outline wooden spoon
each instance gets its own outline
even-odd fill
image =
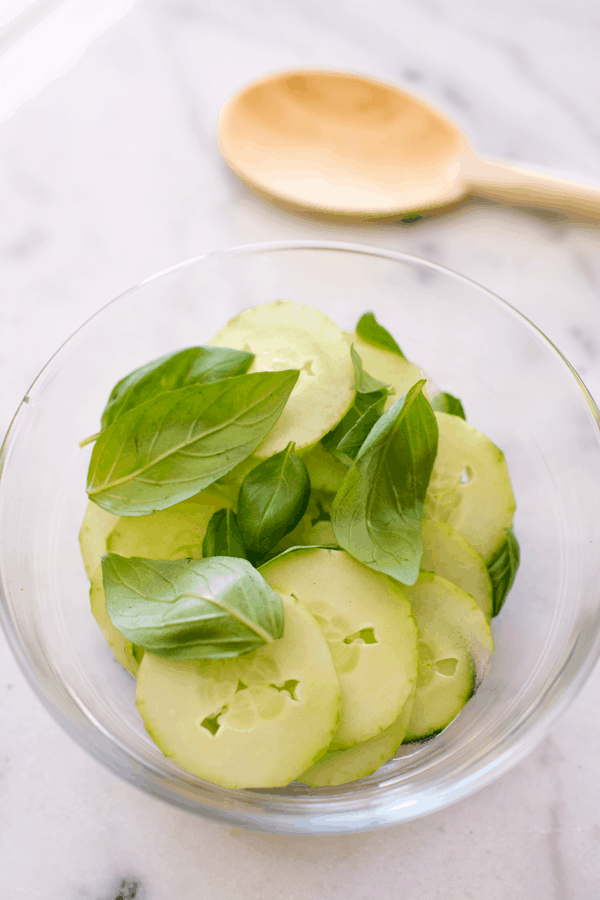
[[[396,218],[444,209],[473,194],[504,204],[552,209],[586,221],[600,221],[600,189],[574,183],[479,159],[456,124],[431,106],[393,85],[345,72],[301,70],[274,74],[245,87],[224,105],[219,120],[219,146],[230,167],[256,191],[286,208],[306,210],[323,215],[364,218]]]

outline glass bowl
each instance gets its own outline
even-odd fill
[[[576,374],[554,346],[526,318],[482,287],[437,265],[403,254],[343,243],[285,242],[242,247],[195,259],[153,277],[109,304],[72,336],[42,371],[16,414],[3,449],[0,503],[2,617],[14,652],[42,702],[78,742],[112,770],[139,787],[193,812],[239,826],[283,833],[345,833],[383,826],[421,816],[465,797],[507,771],[533,747],[577,693],[600,653],[600,440],[597,408]],[[84,486],[91,448],[79,449],[78,441],[97,430],[100,413],[113,385],[133,368],[170,351],[207,341],[228,319],[247,307],[283,297],[321,308],[348,331],[368,309],[393,332],[407,356],[422,366],[440,388],[462,398],[469,420],[505,451],[517,501],[515,531],[520,541],[522,563],[514,587],[493,627],[496,649],[489,676],[458,718],[440,735],[421,745],[410,746],[371,777],[336,788],[311,789],[297,784],[278,790],[226,790],[182,771],[153,745],[135,708],[133,678],[116,663],[92,617],[77,537],[87,501]]]

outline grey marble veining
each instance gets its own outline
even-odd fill
[[[535,322],[564,352],[598,400],[600,396],[600,228],[471,201],[448,213],[405,225],[342,226],[284,213],[249,193],[220,160],[213,135],[220,104],[243,83],[275,69],[300,65],[343,67],[390,79],[423,96],[459,121],[479,153],[600,178],[599,64],[600,8],[593,0],[508,2],[494,6],[473,0],[337,0],[327,5],[311,0],[138,0],[131,12],[95,41],[71,70],[25,104],[3,124],[0,136],[2,216],[0,227],[0,430],[4,430],[30,382],[60,343],[102,305],[140,279],[188,257],[235,244],[274,239],[317,238],[348,240],[408,251],[453,268],[498,293]],[[370,900],[378,896],[502,900],[597,900],[600,896],[600,719],[600,672],[597,667],[584,690],[541,745],[503,778],[453,808],[404,826],[342,838],[299,839],[240,832],[189,816],[119,782],[67,738],[34,697],[2,639],[0,658],[0,803],[0,894],[4,900],[111,900],[125,876],[141,881],[147,900],[322,899]]]

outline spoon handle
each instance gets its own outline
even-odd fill
[[[600,222],[600,188],[580,184],[546,175],[529,172],[507,165],[472,158],[465,173],[466,188],[469,193],[506,205],[549,209],[564,213],[579,220]]]

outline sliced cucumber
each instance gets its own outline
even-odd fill
[[[171,507],[142,517],[120,517],[106,540],[106,550],[126,557],[139,556],[147,559],[160,560],[169,560],[187,558],[199,559],[202,555],[202,545],[208,524],[215,511],[229,505],[225,500],[206,493],[202,493]]]
[[[297,779],[302,782],[314,787],[339,785],[369,776],[392,758],[404,740],[410,720],[414,697],[414,690],[407,700],[398,718],[387,728],[375,737],[350,749],[329,751],[314,765]]]
[[[101,558],[107,551],[106,543],[108,536],[114,527],[119,522],[120,517],[106,511],[90,500],[87,506],[79,535],[80,547],[86,573],[91,581],[100,563]]]
[[[294,780],[325,752],[338,723],[340,710],[340,690],[326,641],[313,617],[298,603],[284,594],[285,636],[250,654],[233,660],[171,661],[149,653],[145,654],[138,673],[137,704],[149,734],[163,753],[187,771],[227,788],[263,788],[283,786]]]
[[[421,534],[424,547],[420,565],[422,570],[433,572],[450,581],[474,597],[488,621],[492,617],[493,603],[492,583],[484,560],[464,538],[448,524],[439,521],[428,519],[423,521]]]
[[[337,546],[337,541],[331,527],[330,512],[334,495],[312,490],[306,512],[294,530],[280,540],[268,557],[272,558],[289,549],[301,546],[312,545],[322,546],[332,544]]]
[[[289,301],[282,300],[249,309],[230,321],[209,343],[215,346],[225,346],[254,353],[256,357],[249,371],[274,371],[290,368],[300,370],[300,375],[282,414],[270,433],[254,452],[255,457],[266,458],[284,449],[291,440],[295,442],[297,451],[312,446],[338,423],[352,403],[355,395],[354,384],[354,371],[348,348],[341,331],[328,317],[318,310]]]
[[[309,472],[312,489],[332,494],[337,493],[347,472],[347,467],[333,456],[322,444],[318,444],[302,457]]]
[[[419,637],[419,674],[414,704],[408,729],[404,742],[422,739],[440,732],[455,718],[468,701],[487,673],[494,647],[489,622],[473,598],[455,585],[433,573],[423,572],[414,586],[405,588],[416,619]]]
[[[425,517],[438,519],[450,525],[468,541],[487,563],[505,539],[505,529],[511,526],[515,509],[515,500],[505,459],[502,451],[483,434],[459,417],[443,413],[435,413],[439,428],[438,451],[428,490],[425,506]]]
[[[344,551],[308,547],[288,551],[261,566],[260,572],[276,591],[292,594],[308,608],[318,621],[327,640],[342,691],[342,709],[340,723],[330,749],[348,748],[369,739],[384,730],[397,718],[409,695],[416,679],[418,662],[416,629],[410,606],[400,585],[392,579],[361,564]]]
[[[375,346],[364,341],[355,333],[343,332],[348,346],[353,344],[361,359],[364,369],[371,375],[390,386],[393,390],[393,394],[386,400],[385,409],[389,408],[397,399],[405,393],[418,381],[427,377],[420,368],[406,359],[390,351]],[[435,390],[428,381],[425,391],[428,396]]]
[[[144,652],[141,648],[137,647],[124,637],[113,624],[106,610],[106,601],[102,581],[102,570],[100,564],[91,579],[90,598],[91,611],[117,661],[127,670],[135,676],[138,670],[140,661]]]

